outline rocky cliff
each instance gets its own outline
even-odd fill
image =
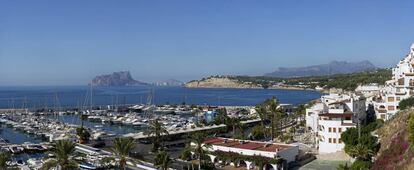
[[[250,83],[244,82],[246,83],[239,82],[238,80],[229,78],[230,77],[223,76],[219,76],[221,77],[215,76],[217,77],[212,77],[204,78],[200,80],[194,80],[189,82],[185,84],[185,87],[194,88],[263,88],[259,85],[258,85]]]
[[[103,75],[96,76],[92,81],[92,85],[97,86],[132,86],[143,85],[147,85],[147,83],[141,82],[133,79],[129,71],[121,71],[119,72],[115,72],[111,74]]]

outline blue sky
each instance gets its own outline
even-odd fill
[[[413,2],[408,1],[346,0],[341,1],[297,0],[276,1],[230,0],[125,0],[121,1],[91,0],[50,1],[38,0],[3,1],[0,7],[0,85],[78,85],[85,84],[96,75],[129,69],[135,79],[146,81],[162,80],[172,78],[183,80],[196,79],[207,75],[226,74],[260,75],[274,70],[278,67],[300,66],[325,63],[334,60],[359,61],[366,59],[381,67],[392,66],[405,56],[411,43],[414,42]]]

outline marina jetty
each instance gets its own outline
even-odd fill
[[[163,146],[168,150],[174,148],[171,153],[177,161],[170,166],[174,169],[179,169],[190,166],[178,158],[179,152],[192,141],[187,137],[197,133],[213,134],[220,136],[230,137],[234,135],[234,130],[243,127],[243,131],[249,132],[254,127],[263,123],[258,114],[255,106],[217,106],[183,105],[132,105],[97,107],[89,107],[89,109],[38,109],[34,110],[26,109],[4,109],[0,116],[0,125],[4,128],[8,128],[40,139],[45,142],[16,144],[4,142],[1,146],[3,151],[13,154],[38,152],[44,153],[52,148],[55,142],[65,140],[76,142],[76,152],[86,155],[86,158],[77,158],[84,161],[79,166],[85,169],[93,169],[116,165],[114,161],[109,164],[102,164],[102,160],[116,157],[112,149],[114,138],[133,138],[135,147],[139,150],[131,150],[127,162],[129,167],[139,169],[156,169],[154,161],[156,154],[147,149],[154,144],[154,136],[147,133],[154,121],[158,121],[166,133],[161,133],[159,137],[163,136]],[[24,169],[37,169],[48,160],[54,158],[45,155],[40,158],[31,158],[22,164],[12,163]],[[297,120],[292,118],[284,118],[279,128],[286,129],[297,124]],[[278,109],[282,112],[293,115],[295,106],[288,104],[279,104]],[[86,142],[82,142],[78,131],[84,127],[90,135]]]

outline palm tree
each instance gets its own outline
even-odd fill
[[[267,118],[268,113],[265,105],[264,104],[260,104],[256,106],[256,109],[255,109],[261,121],[261,124],[263,128],[264,126],[265,121]]]
[[[0,153],[0,169],[7,169],[7,161],[11,160],[10,159],[10,154],[5,152],[1,152],[3,153]]]
[[[357,159],[367,161],[367,160],[371,160],[373,155],[374,155],[373,151],[369,149],[369,148],[364,145],[360,144],[358,144],[349,149],[349,155]]]
[[[159,151],[155,157],[155,165],[162,170],[167,170],[169,166],[172,162],[172,159],[171,159],[169,154],[167,152],[163,151]]]
[[[243,130],[242,127],[242,123],[241,125],[240,119],[236,118],[229,118],[227,122],[227,126],[230,127],[232,127],[232,134],[234,138],[235,136],[236,129]],[[241,133],[243,133],[242,131]]]
[[[229,118],[227,114],[227,112],[225,108],[221,109],[218,112],[218,113],[215,118],[214,121],[215,124],[225,124]]]
[[[75,145],[76,144],[71,141],[67,140],[60,140],[55,142],[55,145],[52,151],[53,156],[54,154],[56,158],[49,161],[44,164],[41,169],[46,170],[50,169],[54,167],[60,167],[61,170],[67,170],[71,169],[76,168],[78,167],[78,163],[74,160],[73,161],[73,156],[75,149]]]
[[[119,159],[119,167],[121,170],[125,170],[126,166],[127,156],[128,156],[131,149],[133,149],[134,145],[134,140],[131,138],[115,138],[113,141],[114,145],[112,149],[112,150]]]
[[[192,152],[191,154],[192,149],[191,146],[187,145],[181,153],[180,158],[181,159],[187,161],[191,159]]]
[[[304,123],[304,119],[306,115],[305,116],[306,112],[306,108],[305,105],[302,104],[300,105],[296,108],[295,115],[296,118],[300,118],[300,123],[302,124],[303,121]]]
[[[203,159],[204,159],[206,155],[206,151],[203,149],[210,146],[203,143],[207,136],[203,133],[201,132],[197,132],[193,134],[191,138],[191,142],[195,144],[194,151],[195,154],[199,160],[199,169],[201,170],[201,166],[203,163]]]
[[[270,98],[272,99],[267,99],[265,102],[266,107],[268,111],[272,114],[271,123],[271,134],[272,140],[280,135],[279,133],[280,127],[282,124],[282,115],[283,115],[279,108],[278,109],[279,104],[278,100],[274,97]]]
[[[164,126],[157,120],[159,119],[156,119],[150,123],[147,132],[146,130],[146,134],[150,137],[152,136],[153,138],[153,146],[152,151],[155,152],[160,148],[161,139],[162,135],[168,135],[168,132]]]

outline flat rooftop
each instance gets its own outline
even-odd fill
[[[210,138],[205,140],[203,144],[208,144],[213,145],[226,147],[238,149],[243,149],[260,151],[271,152],[276,152],[285,150],[292,147],[296,147],[293,145],[276,143],[272,143],[256,141],[242,140],[241,140],[226,138],[214,137],[216,138]]]

